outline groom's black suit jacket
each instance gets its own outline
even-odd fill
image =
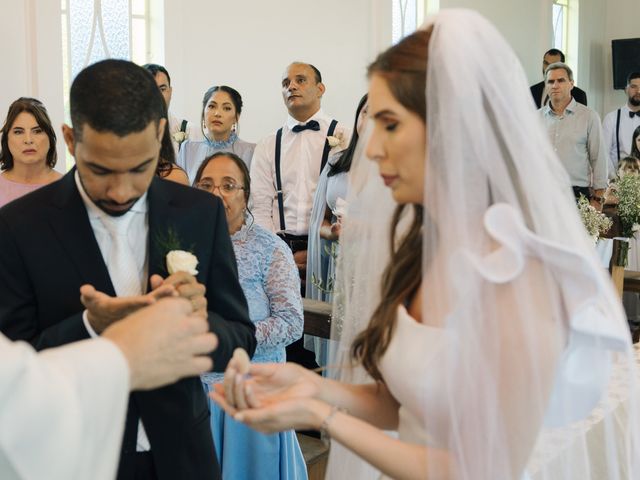
[[[116,295],[74,179],[74,170],[58,181],[4,206],[0,211],[0,330],[12,339],[29,341],[38,349],[53,347],[90,337],[82,322],[82,307],[79,297],[79,287],[87,282],[109,295]],[[206,286],[210,328],[218,336],[219,346],[213,354],[214,370],[222,372],[236,347],[243,347],[252,355],[255,348],[255,329],[249,318],[246,301],[239,284],[235,259],[222,203],[213,195],[154,177],[148,192],[149,241],[148,248],[149,275],[156,273],[167,276],[164,266],[169,232],[175,232],[181,248],[192,251],[199,259],[197,279]],[[160,479],[216,479],[220,477],[210,428],[208,406],[200,379],[192,377],[153,391],[132,393],[130,397],[118,478],[132,480],[138,418],[142,418],[151,446],[155,465]],[[42,401],[47,402],[47,392],[42,391]]]

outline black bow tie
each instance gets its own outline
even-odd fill
[[[635,112],[631,111],[629,113],[629,117],[632,118],[635,116],[636,116],[640,117],[640,111]]]
[[[292,129],[293,133],[298,133],[308,129],[314,131],[318,131],[320,130],[320,126],[318,122],[314,120],[312,120],[307,123],[303,125],[295,125]]]

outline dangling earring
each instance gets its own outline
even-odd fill
[[[231,128],[232,132],[236,133],[238,128],[238,127],[237,123],[234,123]]]

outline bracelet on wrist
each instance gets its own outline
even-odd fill
[[[330,441],[331,436],[329,430],[330,424],[336,413],[341,412],[346,413],[346,410],[335,405],[333,405],[328,415],[324,419],[321,424],[320,427],[321,438],[326,442]]]

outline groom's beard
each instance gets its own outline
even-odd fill
[[[629,97],[629,102],[632,106],[636,107],[640,106],[640,95],[637,95]]]
[[[123,215],[127,213],[136,202],[138,201],[140,197],[131,199],[124,203],[119,203],[111,201],[105,200],[93,200],[94,204],[100,208],[104,212],[111,216],[118,217]]]

